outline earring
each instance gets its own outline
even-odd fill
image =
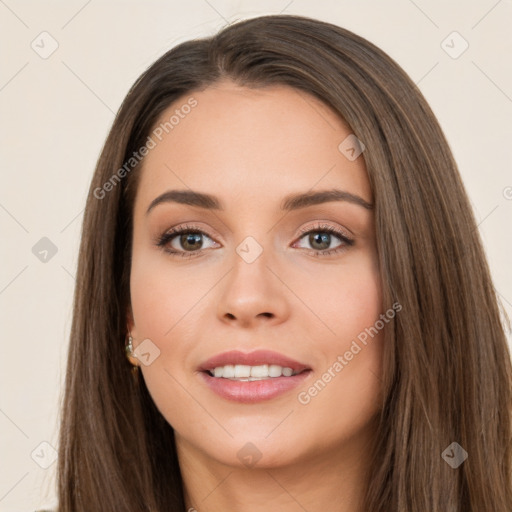
[[[126,356],[129,361],[133,366],[132,370],[134,374],[138,371],[139,367],[138,360],[133,350],[133,339],[131,335],[128,336],[128,341],[125,346],[125,352]]]

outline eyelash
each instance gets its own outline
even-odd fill
[[[179,251],[166,249],[166,245],[170,243],[177,235],[188,234],[200,234],[205,235],[212,239],[207,233],[195,226],[191,225],[185,225],[177,228],[173,228],[159,236],[156,241],[156,245],[169,255],[189,258],[200,255],[206,249],[202,249],[195,251]],[[308,234],[315,233],[326,233],[337,236],[343,244],[333,249],[323,250],[319,250],[309,249],[315,256],[320,257],[342,252],[354,244],[354,240],[350,238],[343,232],[329,225],[318,225],[313,228],[301,229],[300,232],[299,240]]]

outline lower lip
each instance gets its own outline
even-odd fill
[[[201,376],[210,389],[225,399],[241,403],[253,403],[272,399],[300,385],[311,372],[311,370],[307,370],[296,375],[288,377],[276,377],[254,381],[239,381],[222,378],[213,377],[207,372],[201,372]]]

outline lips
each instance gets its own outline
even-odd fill
[[[288,392],[302,384],[312,375],[312,369],[307,365],[276,352],[264,350],[259,350],[249,353],[245,353],[238,351],[228,351],[212,357],[202,363],[198,369],[201,380],[212,391],[219,396],[228,401],[248,404],[271,400]],[[235,367],[241,365],[254,368],[263,365],[275,365],[293,370],[293,375],[264,378],[252,381],[248,379],[239,380],[212,376],[211,371],[216,368],[229,366]]]
[[[257,350],[250,353],[245,353],[237,350],[233,350],[216,355],[203,362],[197,370],[207,372],[217,367],[228,365],[240,365],[257,366],[266,364],[270,364],[291,368],[296,373],[312,369],[307,365],[297,361],[274,351],[262,350]]]

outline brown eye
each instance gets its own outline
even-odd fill
[[[181,247],[187,250],[195,250],[200,249],[202,245],[201,234],[199,233],[189,233],[180,235],[177,239],[179,240]]]
[[[332,235],[328,233],[316,233],[308,235],[308,241],[312,248],[316,250],[325,250],[329,248],[331,241]]]
[[[156,245],[162,248],[168,253],[172,255],[177,255],[186,257],[199,255],[205,248],[205,240],[210,242],[210,247],[216,244],[207,234],[195,227],[182,226],[163,233],[157,240]]]
[[[302,248],[313,250],[316,256],[329,255],[335,253],[339,253],[345,250],[354,244],[354,241],[341,231],[329,225],[321,226],[307,230],[302,230],[302,234],[299,240],[306,239],[310,247],[304,247]],[[340,242],[332,248],[331,245],[336,238]]]

